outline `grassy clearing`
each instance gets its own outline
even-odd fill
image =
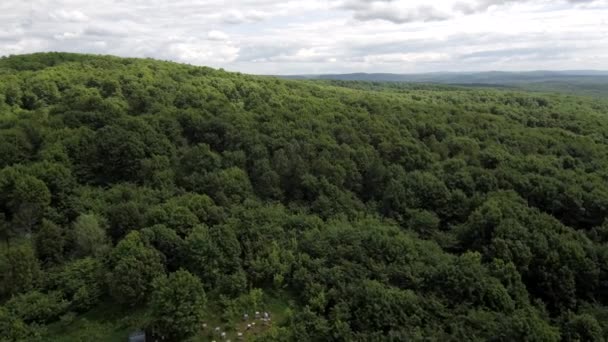
[[[81,342],[97,341],[101,342],[126,341],[130,333],[139,329],[144,325],[146,313],[145,309],[123,310],[115,303],[109,301],[82,315],[70,318],[68,314],[65,318],[46,327],[43,337],[43,341],[62,342]],[[246,322],[241,319],[233,319],[226,321],[220,313],[221,309],[217,302],[209,302],[207,309],[205,322],[208,328],[204,329],[201,323],[201,332],[188,341],[195,342],[204,342],[222,339],[213,331],[215,327],[221,327],[221,331],[226,332],[226,339],[233,341],[249,341],[254,337],[264,333],[274,325],[282,324],[286,318],[286,311],[291,305],[284,298],[284,294],[266,296],[264,305],[256,311],[269,312],[271,316],[271,322],[267,325],[260,319],[255,320],[255,310],[248,312],[251,318]],[[243,340],[238,339],[237,332],[243,332]],[[256,323],[251,329],[247,330],[247,324]]]
[[[145,310],[141,309],[124,310],[120,309],[118,305],[110,301],[106,301],[101,305],[84,314],[71,318],[67,315],[61,320],[48,326],[43,337],[44,341],[64,342],[81,341],[126,341],[130,332],[139,329],[142,325],[145,314]]]
[[[271,320],[265,324],[262,319],[255,319],[255,313],[256,309],[246,311],[249,315],[249,321],[244,321],[241,317],[232,319],[225,321],[218,312],[210,306],[205,322],[207,325],[206,329],[201,326],[201,333],[189,340],[192,342],[198,342],[219,341],[223,339],[214,331],[215,327],[220,327],[220,331],[226,332],[226,340],[237,341],[249,341],[267,331],[273,326],[280,325],[285,322],[288,308],[293,308],[294,305],[285,300],[285,294],[276,295],[267,295],[265,299],[265,303],[262,307],[257,309],[261,314],[266,311],[270,314]],[[243,333],[242,339],[238,339],[238,332]],[[247,324],[252,324],[251,328],[247,330]]]

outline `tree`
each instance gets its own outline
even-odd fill
[[[21,162],[30,160],[34,148],[23,131],[18,129],[14,129],[10,130],[5,130],[0,133],[0,167],[6,167]]]
[[[133,201],[118,203],[111,205],[108,209],[107,215],[109,223],[109,234],[113,241],[117,242],[131,231],[143,228],[144,222],[143,210],[140,204]]]
[[[0,335],[3,341],[36,341],[40,337],[38,332],[28,325],[16,315],[3,307],[0,307]]]
[[[157,156],[155,155],[150,158],[142,160],[141,167],[141,173],[139,177],[145,186],[161,189],[171,189],[174,187],[175,177],[175,173],[171,166],[171,162],[169,158],[165,156]]]
[[[187,236],[199,222],[198,217],[185,207],[176,205],[173,203],[169,203],[153,208],[147,213],[147,224],[151,226],[153,225],[160,224],[164,225],[176,231],[181,236]]]
[[[7,249],[10,249],[10,240],[16,236],[17,232],[17,231],[14,226],[11,225],[6,219],[6,217],[4,213],[0,213],[0,238],[5,244]]]
[[[23,243],[7,249],[5,255],[0,255],[0,295],[8,296],[29,291],[35,288],[41,275],[39,262],[30,243]]]
[[[95,137],[95,148],[96,172],[99,176],[99,181],[103,184],[111,183],[121,181],[135,181],[140,173],[141,166],[140,163],[145,157],[145,146],[137,133],[129,131],[119,126],[107,126],[96,132]]]
[[[433,233],[437,232],[439,227],[440,221],[436,214],[430,211],[422,210],[412,210],[408,212],[409,218],[406,223],[408,228],[418,233],[421,237],[426,238],[430,237]]]
[[[80,257],[90,256],[99,257],[106,254],[110,250],[109,239],[107,238],[105,229],[101,226],[99,217],[93,214],[83,214],[78,217],[74,223],[73,228],[73,234],[75,254]]]
[[[196,227],[186,240],[186,248],[187,252],[186,257],[188,261],[189,270],[195,274],[208,282],[207,286],[220,291],[224,289],[218,287],[220,280],[231,275],[240,270],[240,261],[239,257],[241,250],[239,243],[232,227],[225,226],[210,228],[203,226]],[[229,283],[235,283],[233,280]]]
[[[100,298],[106,293],[106,287],[103,285],[107,275],[103,262],[89,257],[87,258],[75,260],[63,265],[62,268],[48,274],[48,287],[61,292],[65,298],[70,301],[70,308],[75,311],[85,311],[90,309],[99,302]]]
[[[159,252],[147,245],[138,232],[130,232],[115,248],[110,254],[111,266],[108,282],[111,295],[119,302],[131,306],[141,303],[146,299],[152,287],[152,280],[164,273],[164,269]]]
[[[151,324],[156,335],[165,336],[172,340],[180,340],[193,334],[198,331],[203,317],[203,311],[206,301],[205,293],[201,282],[199,278],[184,270],[180,270],[167,276],[162,276],[155,279],[153,283],[153,289],[150,302],[152,320]]]
[[[35,240],[36,253],[39,259],[45,263],[50,264],[59,264],[63,260],[63,256],[66,240],[62,229],[51,221],[43,220],[41,227],[36,235]]]
[[[220,170],[222,171],[211,172],[204,177],[200,188],[195,188],[195,190],[202,190],[207,193],[218,203],[223,205],[227,205],[241,202],[248,198],[252,197],[253,189],[247,174],[244,170],[236,167]]]
[[[33,227],[39,223],[47,207],[50,203],[51,197],[50,193],[44,182],[32,176],[19,177],[15,182],[12,197],[9,203],[13,212],[13,223],[20,227],[24,232],[28,233],[32,231]]]
[[[193,193],[188,193],[178,197],[175,197],[170,201],[179,206],[183,206],[187,208],[196,215],[200,222],[209,225],[213,225],[224,222],[224,208],[216,205],[209,196]]]
[[[586,341],[602,341],[604,336],[602,336],[602,329],[596,318],[588,314],[575,315],[570,313],[564,322],[563,331],[563,340],[570,342],[579,341],[581,342]]]
[[[25,293],[12,298],[6,303],[6,307],[17,316],[27,323],[35,323],[42,324],[50,322],[59,318],[59,316],[65,312],[69,306],[69,302],[63,299],[61,292],[54,292],[46,294],[36,291]]]
[[[141,232],[142,236],[163,255],[168,270],[173,271],[177,270],[185,264],[186,246],[185,242],[174,230],[162,225],[155,225],[155,226],[143,229]]]
[[[45,183],[39,179],[30,175],[24,174],[15,168],[8,167],[0,171],[0,212],[5,215],[5,220],[10,222],[10,227],[11,233],[5,236],[13,235],[14,237],[32,233],[34,229],[40,222],[48,207],[51,202],[51,195]]]

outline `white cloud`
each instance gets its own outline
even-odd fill
[[[209,40],[220,41],[224,41],[229,39],[229,36],[225,33],[221,31],[215,30],[213,30],[208,32],[207,37]]]
[[[343,9],[353,11],[355,19],[364,20],[384,20],[396,23],[439,21],[447,20],[458,16],[475,14],[485,12],[492,10],[497,11],[505,11],[511,5],[531,3],[548,5],[559,3],[565,3],[570,6],[592,6],[606,1],[588,0],[564,0],[560,1],[550,0],[439,0],[432,1],[422,0],[344,0],[341,5]]]
[[[239,48],[229,44],[204,44],[204,42],[194,42],[192,43],[180,43],[172,44],[168,47],[167,56],[179,61],[196,64],[204,64],[208,63],[217,64],[221,64],[231,62],[238,58]]]
[[[363,58],[364,62],[374,64],[397,63],[407,63],[432,62],[445,61],[450,59],[452,57],[446,53],[429,53],[423,52],[421,53],[396,53],[388,54],[370,55]]]
[[[49,17],[54,20],[58,21],[77,22],[86,22],[90,18],[80,11],[76,10],[61,10],[57,10],[50,12]]]
[[[260,74],[299,73],[372,72],[419,72],[445,70],[488,70],[608,68],[608,0],[307,0],[237,0],[223,1],[199,0],[2,0],[0,4],[0,55],[46,51],[61,51],[99,53],[136,57],[153,57]]]
[[[77,32],[64,32],[62,33],[54,34],[53,37],[54,39],[59,40],[64,40],[75,39],[79,37],[81,33]]]
[[[231,24],[240,24],[245,23],[256,22],[261,21],[267,18],[268,14],[264,12],[255,10],[247,11],[235,10],[231,10],[227,12],[220,15],[224,23]]]

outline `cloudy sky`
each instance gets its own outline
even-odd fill
[[[18,54],[42,51],[61,51],[97,53],[136,57],[150,57],[258,74],[301,74],[357,72],[389,72],[404,73],[442,71],[569,69],[608,69],[608,0],[300,0],[0,0],[0,55]]]

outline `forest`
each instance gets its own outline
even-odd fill
[[[192,341],[608,341],[608,101],[592,97],[500,89],[336,81],[292,80],[243,74],[156,60],[59,53],[43,53],[0,58],[0,341],[126,341],[133,331],[144,331],[150,340]]]
[[[358,81],[386,83],[388,82],[397,83],[401,86],[405,83],[432,84],[442,84],[456,86],[504,88],[512,88],[511,90],[563,93],[568,94],[575,94],[605,99],[608,95],[608,72],[602,71],[540,71],[518,72],[495,72],[443,72],[412,74],[369,73],[339,74],[297,75],[280,76],[287,79],[296,79],[346,81]]]

